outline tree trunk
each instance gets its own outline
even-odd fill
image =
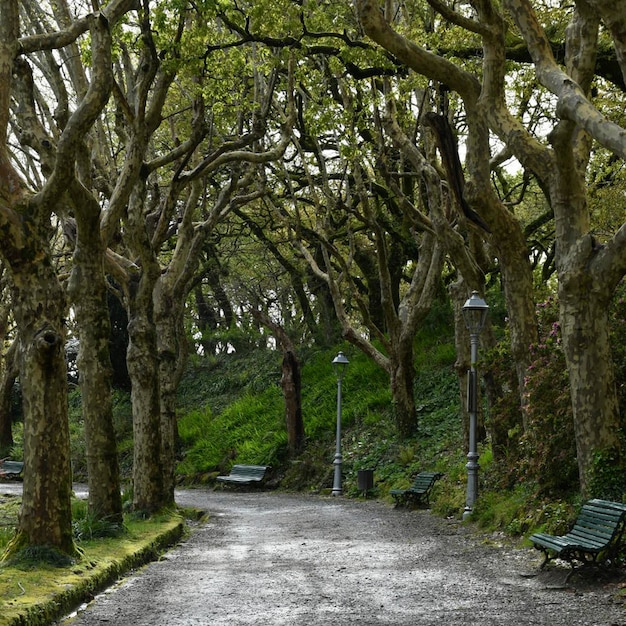
[[[48,243],[49,223],[44,217],[39,221],[33,220],[34,208],[29,201],[28,194],[10,163],[5,151],[4,137],[0,137],[0,254],[11,274],[11,293],[14,317],[19,331],[19,373],[22,392],[24,419],[24,458],[25,466],[22,503],[17,534],[8,551],[8,555],[23,546],[50,546],[70,555],[76,554],[72,533],[70,495],[72,486],[70,466],[66,363],[65,359],[66,305],[65,293],[56,276]],[[6,130],[0,122],[0,136]],[[3,13],[1,22],[8,18]]]
[[[584,495],[603,495],[595,492],[597,486],[606,489],[609,485],[592,485],[592,478],[598,462],[606,469],[611,467],[618,473],[623,460],[618,401],[609,339],[608,308],[614,290],[623,272],[619,271],[620,257],[609,247],[596,246],[594,238],[591,234],[584,179],[576,161],[577,131],[575,125],[569,122],[561,122],[549,137],[554,146],[557,165],[553,191],[557,244],[557,260],[561,333],[571,388],[572,404],[581,490]]]
[[[65,294],[49,262],[41,262],[50,256],[30,256],[35,262],[21,264],[19,273],[14,274],[13,302],[15,318],[20,330],[20,375],[24,412],[24,458],[25,466],[22,505],[19,519],[18,534],[13,545],[16,549],[22,545],[39,546],[52,546],[67,554],[76,553],[72,535],[70,498],[72,486],[69,449],[69,432],[67,408],[67,375],[64,349],[66,308]]]
[[[161,430],[161,465],[163,477],[163,491],[164,505],[174,505],[175,474],[177,431],[176,395],[186,359],[186,348],[184,341],[183,309],[185,298],[175,298],[168,294],[166,286],[159,282],[154,294],[155,312],[155,322],[157,330],[157,343],[159,366],[160,426]]]
[[[500,231],[499,237],[494,237],[494,243],[500,263],[506,305],[506,309],[509,313],[509,331],[511,352],[516,374],[519,399],[521,425],[524,431],[527,426],[526,400],[524,391],[527,372],[531,359],[529,347],[537,342],[538,336],[532,273],[527,246],[519,224],[516,220],[511,220],[509,229]]]
[[[415,375],[412,338],[400,346],[395,346],[394,354],[390,355],[390,384],[394,416],[400,436],[404,438],[408,438],[416,434],[418,426],[413,386]]]
[[[284,350],[283,354],[281,383],[285,404],[285,417],[288,441],[289,452],[291,457],[294,457],[301,452],[304,446],[304,440],[305,436],[301,402],[301,381],[300,364],[295,354],[292,350]]]
[[[172,505],[176,502],[174,496],[175,484],[175,475],[177,432],[176,393],[180,377],[177,358],[171,353],[165,354],[160,350],[159,370],[160,414],[161,444],[161,463],[163,479],[163,500],[165,505]],[[159,333],[159,343],[161,343],[161,337]]]
[[[152,513],[159,510],[166,502],[163,491],[163,474],[161,470],[161,440],[158,365],[156,332],[152,318],[152,282],[143,274],[136,287],[137,293],[131,296],[129,306],[129,344],[127,356],[128,369],[131,382],[131,398],[133,417],[134,448],[133,487],[134,491],[133,508],[138,511]]]
[[[592,295],[587,280],[569,281],[559,291],[561,332],[570,381],[578,464],[582,492],[588,497],[603,495],[602,493],[594,493],[594,488],[609,488],[609,485],[593,485],[593,475],[598,461],[617,470],[622,459],[619,412],[615,383],[614,368],[609,341],[608,298]]]
[[[90,215],[86,200],[77,211],[77,237],[73,259],[74,263],[68,291],[72,298],[80,339],[77,366],[78,364],[85,434],[89,493],[89,512],[98,519],[105,519],[114,523],[122,523],[122,507],[116,437],[114,428],[111,395],[111,384],[112,370],[109,349],[110,328],[103,263],[104,251],[99,230],[99,207],[95,201],[90,205],[93,210]]]

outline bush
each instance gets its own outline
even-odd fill
[[[569,379],[561,342],[557,300],[552,298],[538,306],[539,343],[531,347],[532,360],[526,381],[527,428],[522,438],[523,461],[522,466],[522,477],[535,483],[539,488],[539,493],[551,496],[572,492],[579,488],[573,415],[570,394]]]
[[[500,438],[494,449],[500,486],[512,487],[521,481],[533,486],[536,496],[555,496],[573,492],[579,487],[575,443],[574,427],[568,375],[561,344],[558,303],[554,297],[537,306],[538,330],[539,342],[530,347],[532,360],[527,372],[525,383],[525,396],[526,428],[523,433],[514,416],[520,416],[519,398],[507,336],[487,357],[489,369],[498,377],[504,377],[508,382],[508,392],[503,393],[491,410],[491,421],[501,432],[508,424],[508,430],[504,435],[509,443],[503,446]]]

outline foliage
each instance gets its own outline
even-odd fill
[[[276,462],[284,453],[287,443],[283,423],[283,413],[280,390],[274,386],[254,395],[246,394],[236,400],[217,416],[213,416],[209,410],[192,411],[179,420],[179,431],[181,442],[185,447],[184,456],[178,466],[178,473],[188,477],[213,471],[225,471],[235,458],[242,463],[268,465]]]
[[[622,280],[617,288],[609,309],[610,319],[610,340],[615,371],[615,375],[620,413],[622,420],[622,428],[626,433],[626,281]]]
[[[617,450],[602,450],[594,453],[592,466],[588,476],[588,491],[590,496],[609,500],[624,501],[626,490],[626,473],[625,462]]]
[[[516,534],[520,534],[527,529],[520,523],[520,519],[526,515],[527,496],[522,489],[517,488],[507,493],[507,497],[504,498],[495,491],[487,492],[483,493],[476,503],[472,513],[472,519],[480,526],[484,528],[505,528],[519,530]]]
[[[24,434],[24,426],[23,421],[19,421],[13,423],[13,445],[10,452],[10,458],[16,460],[20,460],[24,458],[23,446]]]
[[[223,354],[213,357],[205,357],[198,363],[192,362],[184,375],[179,387],[177,404],[180,412],[206,407],[213,413],[218,413],[235,400],[244,395],[259,392],[279,383],[281,374],[279,353],[269,350],[257,349],[242,356],[238,353]]]
[[[508,443],[493,451],[499,468],[495,479],[500,487],[511,488],[520,480],[533,485],[539,495],[553,495],[571,491],[577,484],[577,468],[569,385],[558,325],[558,301],[550,297],[546,302],[539,304],[537,310],[539,342],[530,347],[532,359],[525,381],[525,405],[526,427],[523,433],[514,418],[519,411],[519,398],[507,329],[503,339],[487,355],[485,359],[488,369],[501,386],[501,392],[491,407],[488,425],[502,429],[508,426],[507,439]]]
[[[576,490],[578,486],[578,472],[573,419],[569,389],[569,382],[565,360],[561,345],[560,330],[558,320],[558,302],[554,297],[537,306],[539,333],[539,343],[531,348],[532,362],[528,371],[525,391],[527,426],[521,441],[522,458],[520,478],[537,485],[539,494],[554,496]]]
[[[21,499],[13,496],[2,496],[0,499],[0,553],[1,555],[16,531],[14,530],[21,503]]]
[[[178,422],[180,443],[184,455],[177,468],[183,481],[209,480],[235,462],[270,464],[281,474],[281,487],[288,489],[308,489],[319,492],[330,488],[332,482],[337,406],[337,380],[331,364],[337,351],[302,349],[303,413],[307,442],[304,454],[285,464],[286,438],[283,421],[283,402],[278,386],[277,353],[249,353],[243,359],[233,354],[212,359],[210,367],[193,367],[183,381],[180,391],[184,406],[204,403],[204,407],[182,411]],[[388,490],[397,486],[425,467],[432,467],[447,472],[448,458],[463,462],[464,455],[459,456],[461,433],[458,386],[453,366],[455,357],[447,324],[438,325],[433,318],[433,333],[422,336],[416,345],[420,358],[415,385],[420,426],[417,436],[408,441],[399,441],[392,415],[388,376],[369,359],[349,345],[338,346],[350,360],[342,385],[342,446],[345,493],[358,497],[357,472],[361,469],[374,469],[375,487],[372,495],[386,497]],[[458,512],[461,500],[450,495],[445,506],[446,510]]]
[[[505,324],[503,336],[491,350],[485,351],[482,361],[482,366],[488,379],[494,382],[494,390],[487,386],[488,393],[489,409],[485,417],[485,424],[487,429],[491,434],[492,450],[495,462],[499,467],[498,483],[501,488],[509,489],[518,481],[518,464],[520,457],[520,449],[519,442],[521,431],[519,423],[520,409],[520,400],[516,370],[510,348],[509,326]]]
[[[124,528],[122,524],[104,519],[94,515],[89,511],[87,502],[84,500],[73,500],[72,505],[72,522],[74,539],[78,542],[97,538],[118,536],[124,532]]]
[[[513,489],[505,491],[485,491],[477,501],[471,518],[482,528],[503,530],[513,536],[523,536],[538,531],[546,532],[552,534],[564,534],[570,527],[575,514],[575,506],[561,499],[555,499],[548,501],[536,501],[525,485],[518,485]]]
[[[535,495],[553,497],[563,496],[578,489],[578,474],[568,374],[561,346],[558,300],[553,296],[536,306],[539,328],[539,342],[531,347],[532,362],[527,373],[525,403],[527,426],[525,434],[516,429],[509,432],[510,441],[509,454],[500,459],[498,482],[499,486],[512,486],[520,479],[534,485]],[[503,339],[485,358],[487,366],[500,383],[508,380],[508,386],[490,409],[490,419],[506,423],[508,413],[514,414],[518,408],[508,336]],[[626,414],[626,308],[623,283],[618,289],[610,307],[610,329],[621,416]],[[613,498],[621,500],[624,489],[621,478],[620,461],[609,452],[596,454],[592,471],[592,485],[590,493],[597,495],[613,493]]]

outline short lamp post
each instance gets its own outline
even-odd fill
[[[336,450],[334,460],[334,478],[332,492],[333,497],[342,495],[342,465],[341,442],[342,399],[342,381],[349,361],[343,352],[339,352],[332,362],[337,378],[337,409],[336,432]]]
[[[470,335],[471,349],[470,361],[471,367],[468,378],[467,408],[469,415],[469,450],[467,455],[468,461],[466,465],[468,477],[465,509],[463,515],[464,520],[471,516],[477,498],[478,486],[478,474],[479,466],[478,462],[477,443],[478,384],[476,368],[478,349],[479,335],[484,326],[489,309],[488,305],[479,295],[477,291],[473,291],[470,297],[465,303],[462,310],[465,323]]]

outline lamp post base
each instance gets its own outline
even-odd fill
[[[338,496],[342,495],[342,457],[339,453],[335,455],[334,464],[334,478],[332,492],[332,496]]]
[[[475,451],[471,451],[468,455],[468,463],[466,464],[468,481],[467,483],[466,504],[463,515],[463,520],[468,519],[472,514],[474,506],[476,502],[478,489],[478,471],[480,466],[477,462],[479,456]]]

